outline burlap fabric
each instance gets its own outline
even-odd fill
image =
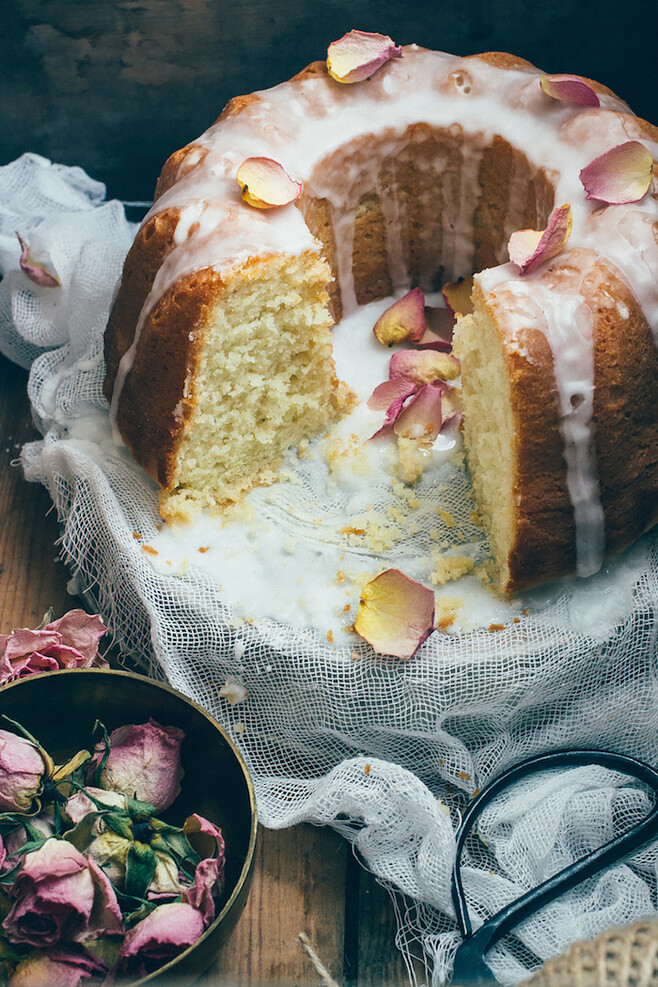
[[[644,919],[621,929],[610,930],[592,940],[577,942],[562,955],[546,962],[538,972],[523,983],[523,987],[608,987],[654,987],[658,982],[658,919]]]

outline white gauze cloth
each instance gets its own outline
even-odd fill
[[[61,553],[73,574],[72,588],[100,609],[122,651],[208,709],[234,737],[254,777],[261,821],[270,828],[306,822],[334,827],[351,842],[363,862],[395,896],[399,920],[398,944],[406,955],[420,958],[432,985],[446,982],[459,938],[450,898],[450,876],[460,812],[474,793],[504,769],[531,755],[573,746],[617,750],[658,764],[658,676],[656,672],[658,548],[651,535],[588,581],[570,581],[532,597],[526,617],[497,633],[433,634],[410,662],[382,659],[363,646],[356,661],[348,646],[329,648],[321,633],[264,619],[249,623],[235,618],[208,574],[192,566],[180,575],[158,575],[132,533],[154,536],[159,522],[156,488],[125,451],[108,442],[102,337],[112,295],[134,231],[119,202],[104,202],[104,188],[77,168],[61,167],[30,153],[0,170],[0,348],[11,359],[31,369],[28,392],[42,440],[26,445],[20,457],[26,478],[46,485],[62,524]],[[600,768],[579,768],[528,779],[492,804],[478,826],[478,847],[465,857],[464,879],[475,925],[539,882],[642,817],[651,803],[647,793],[624,777]],[[517,984],[540,962],[574,942],[654,912],[657,893],[657,853],[651,845],[531,918],[488,957],[498,981]],[[37,287],[20,271],[17,229],[41,259],[47,256],[61,279],[60,289]],[[227,683],[235,685],[243,700],[232,705],[219,691]]]

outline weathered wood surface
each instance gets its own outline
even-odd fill
[[[281,83],[310,61],[324,58],[328,44],[352,28],[388,33],[397,41],[463,54],[502,49],[529,59],[549,72],[575,72],[595,78],[616,90],[641,115],[658,123],[658,88],[650,82],[655,74],[655,32],[651,30],[654,7],[645,0],[597,0],[596,4],[579,0],[539,3],[534,0],[474,0],[466,5],[449,0],[326,0],[322,3],[295,0],[81,0],[2,0],[0,7],[0,165],[30,150],[62,163],[81,166],[108,185],[109,195],[127,199],[151,199],[157,175],[166,157],[208,127],[231,96]]]
[[[335,982],[351,987],[392,987],[409,982],[403,960],[395,945],[395,919],[389,896],[355,860],[348,846],[335,832],[306,825],[278,831],[261,830],[251,894],[236,927],[204,982],[219,987],[254,987],[258,985],[321,985],[321,980],[298,936],[304,934]],[[42,485],[27,483],[15,463],[21,444],[38,437],[31,424],[26,389],[27,374],[0,356],[0,634],[16,626],[36,626],[51,606],[57,615],[83,603],[67,593],[68,572],[57,558],[57,520],[49,497]]]

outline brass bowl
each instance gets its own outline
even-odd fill
[[[253,785],[241,755],[224,729],[199,706],[169,686],[130,672],[102,669],[74,669],[41,673],[23,678],[0,688],[0,712],[23,725],[60,763],[79,749],[89,747],[96,718],[110,731],[125,724],[146,722],[150,716],[164,726],[172,725],[183,730],[185,737],[180,751],[183,770],[181,793],[161,818],[179,826],[194,811],[221,827],[226,843],[225,885],[217,906],[217,917],[196,943],[157,970],[132,984],[146,984],[160,978],[177,981],[196,976],[206,970],[235,924],[246,902],[254,865],[257,830],[257,816]]]

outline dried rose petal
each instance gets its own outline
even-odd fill
[[[452,332],[449,340],[440,336],[428,329],[423,335],[419,341],[413,344],[420,350],[433,350],[444,353],[450,353],[452,349]],[[454,317],[450,316],[453,327],[454,325]]]
[[[393,427],[395,434],[402,438],[433,442],[439,434],[443,423],[442,410],[442,384],[438,381],[434,381],[423,386],[418,393],[401,410],[395,420]]]
[[[508,246],[510,260],[518,266],[521,274],[527,274],[549,259],[561,252],[568,240],[572,229],[572,217],[570,205],[566,204],[553,210],[545,231],[525,230],[517,231],[511,235]]]
[[[446,283],[443,287],[442,294],[449,311],[454,315],[467,315],[473,313],[473,305],[471,297],[473,286],[473,276],[461,278],[454,282]]]
[[[410,658],[433,630],[435,607],[434,592],[396,569],[388,569],[367,583],[362,589],[359,610],[354,625],[356,632],[362,637],[379,653],[405,659]]]
[[[389,346],[406,341],[418,342],[423,336],[427,329],[425,313],[424,295],[420,288],[414,288],[386,309],[374,325],[373,332],[377,339],[384,345]]]
[[[453,380],[460,376],[461,369],[460,362],[455,356],[428,348],[424,350],[411,350],[407,349],[396,352],[391,358],[389,366],[389,377],[393,380],[402,378],[415,384],[425,384],[436,379],[447,380]]]
[[[409,384],[411,389],[406,394],[402,394],[393,400],[386,412],[385,421],[379,430],[369,438],[374,439],[386,434],[391,431],[398,417],[406,405],[418,389],[416,385]]]
[[[546,94],[554,99],[574,104],[596,107],[600,106],[600,101],[596,92],[589,82],[577,75],[557,74],[555,75],[542,75],[540,79],[540,87]]]
[[[647,192],[651,183],[653,172],[653,159],[648,149],[638,141],[628,141],[617,146],[596,158],[580,172],[580,179],[587,193],[586,198],[598,200],[610,204],[621,204],[639,201]]]
[[[401,375],[394,379],[388,380],[377,386],[370,397],[367,403],[369,408],[373,410],[382,410],[387,411],[395,401],[406,398],[412,394],[417,390],[416,385],[411,381],[402,379]]]
[[[28,278],[38,285],[45,287],[57,287],[61,286],[60,280],[55,272],[48,269],[46,265],[32,256],[27,243],[18,232],[15,232],[21,247],[21,254],[19,263],[21,268]]]
[[[463,408],[463,400],[461,388],[449,384],[445,384],[442,389],[441,395],[442,401],[442,408],[443,428],[451,424],[456,423],[461,419]]]
[[[280,164],[272,159],[264,157],[252,157],[245,160],[238,169],[236,177],[242,191],[242,197],[249,205],[263,209],[273,208],[289,204],[300,197],[302,190],[302,184],[291,179]]]
[[[337,41],[329,45],[326,62],[329,75],[338,82],[348,84],[364,81],[369,78],[383,65],[392,58],[402,57],[402,47],[396,46],[390,37],[379,34],[352,30]]]

